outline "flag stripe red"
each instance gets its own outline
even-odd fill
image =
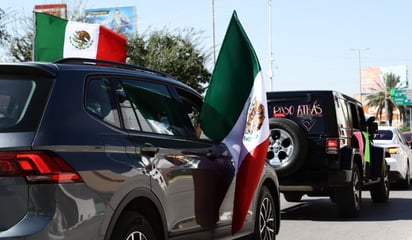
[[[126,37],[111,30],[103,26],[100,26],[100,30],[99,39],[96,56],[96,59],[111,60],[111,61],[124,62],[126,61],[126,45],[127,39]]]
[[[267,151],[269,143],[269,137],[255,148],[250,152],[249,152],[241,164],[238,172],[236,178],[235,198],[233,210],[232,227],[232,235],[239,231],[242,227],[244,222],[255,191],[258,184],[265,164]]]

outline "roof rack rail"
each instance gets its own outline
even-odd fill
[[[107,66],[126,69],[130,70],[134,70],[151,73],[166,77],[171,77],[167,73],[149,68],[146,67],[123,63],[110,61],[106,60],[93,59],[85,58],[63,58],[58,60],[54,61],[54,63],[65,64],[86,64],[90,65]]]

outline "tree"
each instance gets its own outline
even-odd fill
[[[367,96],[367,105],[370,107],[377,107],[377,113],[376,117],[381,119],[382,115],[382,111],[385,110],[385,104],[387,108],[387,119],[390,126],[392,126],[393,112],[396,107],[389,95],[391,89],[395,89],[397,85],[400,81],[400,76],[398,76],[393,73],[388,73],[383,76],[383,82],[378,82],[379,89],[381,90],[373,94]]]
[[[159,70],[167,73],[190,86],[201,93],[205,90],[204,85],[209,82],[211,74],[205,67],[210,55],[205,55],[199,47],[197,39],[194,37],[199,36],[200,32],[196,32],[192,29],[185,29],[174,34],[164,29],[163,30],[151,32],[147,37],[146,33],[128,40],[128,62],[132,64],[140,65]]]
[[[14,32],[15,37],[12,38],[9,47],[9,54],[12,58],[11,61],[24,62],[32,60],[32,52],[33,48],[32,47],[34,27],[33,26],[33,22],[32,18],[24,17],[19,20],[19,24],[23,27],[21,28],[26,30],[23,32]]]
[[[10,33],[7,30],[7,26],[11,12],[6,12],[5,10],[1,9],[0,10],[0,45],[3,45],[9,41],[11,37]]]

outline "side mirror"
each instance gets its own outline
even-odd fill
[[[375,122],[376,119],[375,116],[372,116],[367,119],[367,123],[368,125],[374,122]]]
[[[368,132],[371,136],[372,135],[378,132],[378,124],[376,122],[372,122],[374,123],[368,125]]]

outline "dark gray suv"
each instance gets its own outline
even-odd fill
[[[194,124],[202,104],[202,96],[192,89],[161,72],[131,65],[87,59],[63,59],[53,63],[24,63],[0,64],[0,239],[136,239],[227,239],[250,236],[254,239],[274,239],[279,230],[279,194],[276,174],[272,166],[265,167],[244,225],[238,234],[231,236],[231,224],[234,190],[235,171],[230,154],[224,145],[195,135]]]

